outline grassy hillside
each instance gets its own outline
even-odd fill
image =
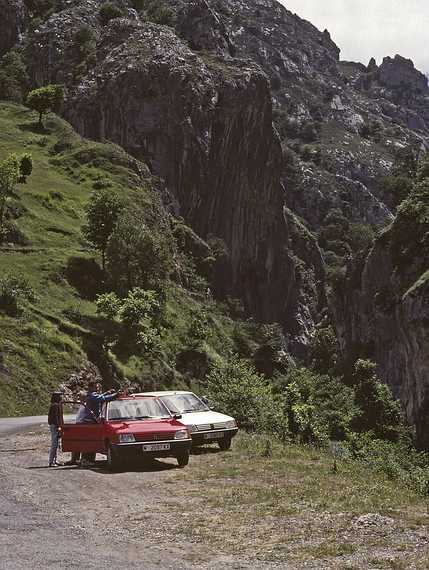
[[[21,413],[30,414],[46,410],[49,392],[75,372],[89,359],[96,362],[103,371],[115,369],[119,375],[158,386],[163,382],[180,385],[187,370],[176,371],[176,358],[189,349],[189,337],[194,321],[203,315],[210,324],[210,335],[200,343],[207,358],[215,358],[230,347],[233,322],[215,302],[206,298],[204,285],[191,292],[183,289],[180,277],[167,283],[163,338],[158,359],[150,362],[140,355],[110,352],[103,347],[102,321],[97,314],[93,296],[84,295],[71,285],[67,273],[68,260],[73,257],[92,259],[98,257],[82,236],[81,230],[85,217],[84,209],[93,189],[106,186],[117,192],[124,201],[139,201],[143,206],[147,225],[165,233],[175,254],[175,272],[183,261],[170,234],[170,220],[162,207],[152,179],[145,166],[131,158],[115,145],[85,141],[75,134],[68,124],[51,114],[42,131],[38,128],[36,115],[22,106],[9,103],[0,103],[0,161],[10,153],[30,152],[33,159],[33,172],[25,184],[18,184],[10,208],[19,232],[18,243],[3,243],[0,247],[0,279],[12,277],[26,280],[35,293],[35,299],[24,304],[19,315],[10,315],[0,310],[0,351],[2,358],[0,373],[0,415]]]

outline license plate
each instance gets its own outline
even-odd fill
[[[225,437],[223,432],[218,432],[216,433],[208,433],[204,434],[204,439],[217,439]]]
[[[168,450],[170,449],[170,445],[169,443],[165,443],[163,444],[151,444],[143,445],[142,448],[144,452],[149,451],[161,451]]]

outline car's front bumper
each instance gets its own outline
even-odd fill
[[[168,440],[164,441],[160,440],[154,441],[141,441],[129,443],[119,443],[113,444],[114,451],[120,456],[127,457],[176,457],[184,453],[189,452],[192,444],[192,439],[189,438],[184,440]],[[169,449],[165,450],[160,449],[156,450],[148,450],[144,449],[144,446],[150,446],[157,445],[160,444],[169,444]]]
[[[236,428],[213,430],[191,432],[192,442],[193,445],[199,445],[212,443],[228,439],[232,439],[238,432],[237,426]]]

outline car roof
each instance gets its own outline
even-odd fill
[[[193,394],[193,392],[189,391],[176,390],[174,391],[161,391],[147,392],[136,394],[138,396],[153,396],[157,397],[164,396],[178,395],[187,394]]]

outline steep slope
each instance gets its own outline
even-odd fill
[[[283,211],[285,196],[281,181],[281,150],[279,140],[272,127],[272,106],[268,81],[259,68],[249,60],[225,58],[216,50],[197,54],[169,28],[145,22],[128,9],[128,18],[116,18],[103,27],[97,15],[97,3],[86,1],[75,4],[52,17],[28,38],[30,71],[36,83],[66,81],[69,88],[62,114],[85,136],[97,139],[107,138],[122,145],[128,152],[147,161],[153,172],[162,177],[168,190],[175,200],[177,210],[204,239],[215,239],[224,241],[226,254],[213,279],[215,293],[222,298],[229,295],[242,298],[247,309],[260,321],[282,323],[296,345],[307,343],[323,297],[323,288],[314,277],[310,305],[303,300],[298,283],[296,256],[307,269],[307,274],[322,276],[323,267],[316,243],[310,238],[305,249],[314,248],[312,256],[290,251],[290,220]],[[93,31],[96,60],[78,79],[73,72],[75,37],[84,24]]]
[[[31,415],[46,410],[50,391],[79,371],[90,361],[97,364],[107,384],[124,377],[150,387],[180,385],[199,375],[197,368],[235,349],[232,332],[241,326],[229,316],[227,308],[219,306],[204,293],[207,284],[194,267],[199,258],[213,255],[209,247],[181,222],[170,217],[161,205],[157,183],[143,163],[136,160],[114,145],[90,142],[80,138],[67,123],[52,115],[41,131],[37,125],[37,115],[19,105],[0,103],[0,162],[10,153],[30,152],[33,159],[33,172],[25,184],[18,185],[8,207],[9,224],[13,231],[0,247],[0,415],[22,413]],[[95,296],[108,289],[93,251],[82,235],[85,207],[94,188],[108,187],[117,194],[125,205],[142,203],[140,224],[149,228],[153,236],[162,235],[173,252],[174,260],[163,293],[165,301],[162,334],[155,362],[143,351],[131,346],[125,351],[106,336],[107,321],[96,312]],[[201,328],[206,320],[211,331],[204,333],[204,343],[197,334],[195,321]],[[193,362],[188,364],[187,354],[192,350]],[[18,295],[19,290],[30,295]]]
[[[429,445],[428,431],[429,387],[427,372],[429,364],[428,344],[429,338],[429,259],[428,228],[429,223],[428,208],[429,200],[428,179],[425,175],[426,169],[422,169],[420,178],[409,198],[402,203],[394,223],[376,241],[369,255],[354,266],[352,265],[344,282],[339,283],[331,300],[337,326],[338,336],[344,353],[348,355],[365,355],[374,359],[378,363],[381,376],[391,387],[393,392],[403,403],[409,423],[416,427],[418,444],[426,449]]]

